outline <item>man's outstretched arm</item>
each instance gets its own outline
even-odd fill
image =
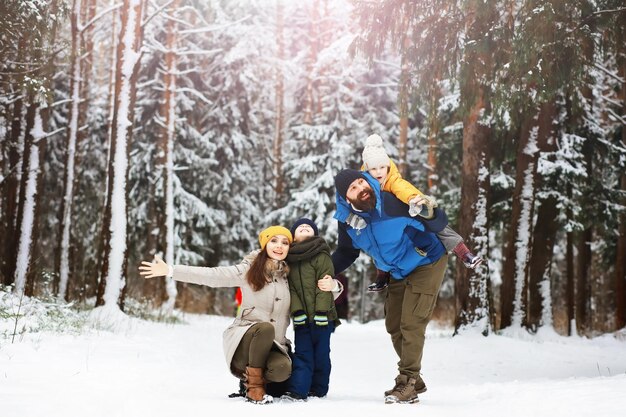
[[[338,222],[338,244],[336,249],[331,256],[334,268],[335,274],[339,274],[352,265],[359,255],[360,254],[360,250],[354,247],[351,239],[347,232],[347,227],[346,223]]]
[[[393,217],[411,217],[408,210],[409,206],[398,199],[392,193],[383,192],[382,196],[384,200],[384,209],[386,214]],[[424,226],[426,230],[433,233],[437,233],[444,229],[448,223],[447,215],[444,210],[438,207],[434,208],[434,214],[432,219],[428,219],[418,216],[413,218],[421,222]]]

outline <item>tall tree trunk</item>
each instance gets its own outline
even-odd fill
[[[533,234],[529,273],[529,290],[528,313],[526,323],[528,328],[532,331],[537,331],[540,326],[545,325],[552,326],[552,320],[544,320],[551,317],[551,311],[546,310],[551,307],[550,288],[550,275],[554,245],[559,225],[557,219],[559,212],[557,206],[557,201],[555,197],[551,196],[539,202],[537,218]]]
[[[46,145],[46,132],[48,125],[50,110],[46,97],[39,90],[30,92],[26,117],[25,141],[17,220],[18,225],[17,234],[19,241],[16,257],[15,280],[15,289],[19,294],[23,291],[25,295],[30,296],[34,295],[36,269],[34,265],[38,259],[37,245],[40,210],[40,203],[43,187],[43,177],[41,173],[43,168]],[[44,79],[41,88],[45,91],[51,91],[51,81],[54,71],[53,60],[49,59],[35,75]],[[56,32],[56,24],[54,24],[47,39],[42,42],[47,49],[54,44]],[[56,4],[54,0],[49,7],[49,14],[56,13]],[[40,52],[36,52],[33,57],[35,61],[40,59]]]
[[[319,33],[320,19],[318,1],[312,1],[310,4],[310,16],[308,33],[309,43],[309,51],[306,60],[306,73],[307,81],[305,94],[304,113],[304,124],[313,124],[314,113],[317,111],[316,104],[315,77],[313,73],[320,45]]]
[[[482,258],[487,258],[488,250],[489,206],[490,182],[489,165],[490,161],[489,142],[491,130],[484,120],[491,110],[489,87],[480,82],[491,73],[492,60],[485,52],[490,48],[483,42],[490,42],[485,35],[495,14],[491,5],[472,1],[468,5],[468,14],[470,18],[466,23],[468,38],[465,63],[462,70],[463,78],[461,93],[465,114],[463,121],[463,149],[461,201],[459,217],[460,235],[468,237],[467,242]],[[455,286],[456,312],[455,331],[467,326],[476,327],[486,336],[493,327],[493,319],[490,290],[491,286],[487,265],[482,265],[473,272],[457,263]],[[429,137],[438,131],[436,105],[439,95],[439,86],[433,88],[431,107],[431,129]],[[429,177],[429,187],[434,185]],[[436,76],[437,81],[440,76],[439,70]],[[484,19],[476,18],[480,14]]]
[[[165,150],[166,144],[163,142],[167,139],[164,127],[156,141],[154,150],[150,153],[150,160],[154,162],[154,167],[150,167],[149,180],[147,184],[147,195],[154,196],[146,202],[146,225],[147,233],[145,246],[148,254],[152,257],[159,256],[164,258],[165,226],[165,200],[164,196],[165,168],[166,161]],[[165,292],[164,280],[140,279],[141,292],[144,299],[154,307],[160,306],[164,300]],[[168,94],[167,85],[164,85],[164,98]],[[163,112],[165,108],[164,102],[161,107],[161,115],[164,119]]]
[[[569,230],[567,231],[566,252],[566,293],[567,313],[568,325],[567,323],[568,336],[572,335],[574,330],[573,325],[575,317],[575,278],[574,255],[574,235],[573,231]],[[567,212],[567,220],[570,225],[573,221],[573,214],[571,208],[568,207]],[[567,196],[570,201],[572,200],[572,188],[571,184],[567,184]]]
[[[579,235],[577,246],[578,252],[576,260],[576,307],[575,311],[577,331],[581,335],[585,334],[591,324],[591,287],[592,255],[591,246],[594,238],[593,219],[588,216],[584,216],[585,228]],[[581,120],[579,124],[582,136],[587,138],[583,146],[582,152],[584,156],[587,174],[586,190],[592,190],[592,179],[594,174],[593,159],[595,147],[596,134],[588,128],[585,121]],[[590,109],[586,111],[591,114],[591,108],[595,99],[592,87],[594,80],[588,77],[585,85],[582,89],[582,95]],[[591,38],[583,38],[584,40],[581,46],[586,62],[593,63],[594,59],[595,46]],[[593,10],[592,3],[587,1],[581,4],[583,17],[591,16]],[[595,33],[594,20],[589,21],[591,33]],[[585,200],[580,203],[586,204]]]
[[[282,0],[277,0],[276,5],[276,25],[277,59],[278,63],[276,69],[276,107],[275,134],[273,146],[273,168],[272,172],[274,182],[275,200],[274,204],[276,208],[281,207],[284,199],[284,186],[283,169],[282,150],[284,138],[284,78],[281,65],[284,58],[284,34],[283,9]]]
[[[400,126],[398,142],[398,165],[397,167],[402,177],[406,177],[408,174],[407,154],[408,144],[408,132],[409,128],[408,113],[408,109],[406,104],[401,104],[401,109]]]
[[[524,240],[518,243],[519,235],[523,233],[520,229],[520,223],[527,222],[526,229],[528,231],[532,199],[528,202],[528,197],[524,198],[523,190],[526,188],[534,194],[532,181],[534,169],[532,147],[529,147],[529,142],[535,138],[531,135],[532,124],[525,122],[522,127],[517,152],[516,177],[511,216],[511,220],[508,226],[507,244],[505,248],[501,289],[501,307],[500,328],[505,328],[514,324],[521,325],[521,318],[514,319],[514,315],[521,315],[522,292],[525,285],[525,277],[524,270],[528,255],[522,252]],[[528,147],[529,153],[524,152]]]
[[[128,162],[133,126],[137,75],[141,56],[143,0],[124,0],[121,15],[121,23],[120,38],[117,51],[115,94],[115,100],[110,141],[111,147],[111,157],[109,162],[108,195],[102,232],[104,244],[104,254],[96,305],[118,305],[123,308],[123,289],[125,284],[127,243],[127,198]]]
[[[14,284],[17,250],[17,219],[19,187],[21,175],[19,171],[20,165],[23,155],[22,123],[23,99],[19,97],[13,105],[13,119],[11,125],[11,133],[8,144],[8,176],[4,179],[3,218],[3,248],[2,265],[3,284],[8,285]]]
[[[536,179],[538,156],[538,145],[548,133],[546,127],[551,124],[555,114],[555,107],[551,101],[540,105],[537,115],[533,114],[526,117],[523,123],[521,135],[517,152],[516,177],[516,183],[513,198],[513,204],[503,270],[503,280],[501,290],[501,328],[512,326],[518,327],[525,323],[525,314],[527,310],[528,290],[528,271],[531,245],[532,245],[531,233],[536,190]]]
[[[526,325],[530,330],[535,331],[542,325],[552,325],[550,286],[550,271],[552,263],[552,254],[558,228],[557,215],[558,217],[557,199],[552,194],[538,202],[537,217],[532,236],[532,244],[528,280],[528,313],[526,317]],[[557,150],[557,132],[553,121],[558,109],[553,105],[548,111],[547,117],[542,118],[539,128],[537,145],[540,153],[551,154]],[[550,189],[552,185],[542,185],[547,181],[538,174],[536,180],[537,188]]]
[[[76,152],[79,137],[81,88],[83,71],[81,69],[81,41],[80,24],[82,0],[74,0],[71,15],[71,28],[72,42],[70,75],[71,73],[70,89],[71,104],[66,143],[63,198],[61,202],[61,208],[60,231],[56,262],[58,274],[58,282],[55,289],[56,296],[64,300],[67,295],[67,287],[70,276],[70,237],[72,225],[72,209],[74,196]]]
[[[154,172],[154,178],[150,178],[148,185],[148,195],[155,196],[147,202],[147,213],[146,217],[147,225],[147,230],[146,245],[147,253],[151,256],[157,255],[163,257],[164,249],[162,246],[163,238],[163,230],[159,228],[164,224],[162,211],[165,207],[165,202],[161,192],[163,179],[160,164],[161,156],[159,156],[161,149],[157,147],[154,160],[156,164]],[[163,303],[165,293],[163,280],[143,279],[140,281],[143,298],[155,306],[159,306]]]
[[[428,128],[428,142],[427,165],[428,169],[427,174],[427,179],[428,193],[432,195],[436,191],[438,182],[437,167],[437,158],[436,154],[437,148],[437,136],[439,135],[440,125],[438,107],[438,105],[441,94],[438,82],[440,79],[440,71],[438,70],[436,77],[435,75],[436,82],[434,82],[432,87],[429,113]],[[476,109],[472,109],[470,112],[474,111]],[[478,117],[478,115],[469,117]],[[465,119],[470,122],[469,118]]]
[[[626,214],[622,213],[620,217],[619,232],[616,257],[615,280],[616,313],[615,326],[617,330],[626,327]],[[621,191],[626,193],[626,174],[622,174],[621,181]],[[626,128],[622,127],[622,142],[624,147],[626,147]],[[622,198],[622,205],[626,207],[626,199]]]
[[[41,206],[43,187],[43,171],[47,141],[46,136],[51,112],[50,103],[53,90],[52,81],[55,70],[53,56],[47,55],[40,70],[35,74],[42,79],[41,90],[50,94],[47,96],[36,90],[30,97],[25,144],[25,152],[28,156],[28,164],[23,166],[22,184],[20,194],[24,198],[22,206],[21,216],[17,219],[20,223],[19,237],[20,241],[18,249],[16,275],[16,290],[20,293],[22,282],[24,282],[24,294],[30,296],[34,294],[39,256],[39,248],[38,241]],[[57,20],[54,20],[49,32],[42,40],[43,47],[41,51],[51,51],[56,42]],[[58,11],[58,0],[52,0],[46,12],[48,16],[56,15]],[[42,52],[36,50],[33,54],[34,60],[41,60]]]
[[[626,213],[622,213],[619,222],[619,234],[617,248],[615,275],[615,294],[616,316],[615,323],[617,330],[626,327]],[[624,44],[626,41],[626,29],[623,24],[620,32],[624,41],[621,44],[621,52],[619,55],[618,63],[619,75],[622,80],[626,80],[626,48]],[[626,116],[626,82],[622,82],[620,93],[622,108],[621,114]],[[622,146],[626,149],[626,125],[622,124],[621,129],[621,138]],[[626,174],[622,171],[621,180],[621,191],[626,193]],[[622,198],[621,204],[626,207],[626,198]]]
[[[161,114],[165,122],[161,133],[161,137],[158,146],[158,170],[160,174],[160,183],[162,187],[158,195],[165,197],[161,201],[160,214],[157,225],[159,241],[157,251],[163,251],[166,264],[174,265],[174,201],[173,179],[174,175],[173,146],[175,138],[176,98],[176,54],[177,22],[174,18],[170,18],[167,24],[164,84],[164,96]],[[153,299],[156,305],[160,305],[167,299],[167,310],[173,310],[176,297],[176,287],[174,282],[170,277],[163,280],[148,280],[144,285],[144,296]],[[169,12],[172,16],[179,4],[179,0],[174,0]]]
[[[409,91],[409,76],[408,59],[404,54],[401,59],[401,70],[399,90],[399,109],[400,125],[398,141],[398,163],[397,167],[400,173],[403,177],[407,177],[407,153],[408,131],[408,113]],[[407,41],[405,38],[405,44]]]
[[[409,120],[408,122],[409,110],[409,98],[410,77],[409,58],[405,52],[401,56],[401,63],[398,100],[399,100],[399,117],[400,121],[398,143],[398,162],[397,167],[401,176],[406,177],[408,174],[408,145],[407,147],[408,140]],[[403,51],[408,51],[412,41],[408,35],[403,38]],[[404,15],[402,24],[404,28],[404,32],[407,33],[410,24],[408,15]]]
[[[119,12],[114,11],[112,17],[111,48],[110,46],[111,64],[111,70],[109,71],[108,94],[108,121],[107,144],[107,156],[105,177],[106,181],[104,190],[106,190],[104,200],[102,206],[103,208],[101,217],[102,223],[99,228],[102,232],[98,241],[97,262],[97,270],[101,275],[105,261],[105,247],[108,243],[109,236],[104,229],[104,225],[110,220],[107,220],[107,212],[109,197],[109,192],[110,184],[109,179],[111,175],[110,168],[113,156],[112,135],[113,130],[116,101],[116,83],[118,70],[117,53],[120,41],[119,36],[116,31],[117,22],[121,19],[121,13],[118,18]],[[99,275],[96,297],[98,300],[98,294],[104,295],[105,284]],[[112,7],[116,0],[109,0]]]
[[[44,179],[43,173],[47,144],[46,132],[49,126],[50,112],[51,111],[49,103],[38,109],[38,113],[36,117],[35,131],[32,133],[37,149],[37,155],[39,159],[36,163],[37,167],[35,174],[35,195],[33,199],[34,205],[32,213],[33,221],[31,236],[32,245],[30,257],[31,257],[31,262],[26,279],[26,294],[35,294],[36,282],[37,275],[41,272],[40,261],[40,255],[41,247],[37,243],[39,239],[39,226],[41,222],[42,203],[46,200],[44,194]],[[52,77],[52,72],[48,75]],[[45,88],[49,89],[50,85]]]
[[[489,147],[490,127],[480,123],[480,115],[485,109],[484,92],[481,87],[473,107],[464,120],[463,141],[462,187],[459,220],[460,232],[461,236],[468,236],[467,244],[472,247],[478,255],[487,258],[488,250],[488,214],[490,186],[489,163]],[[493,326],[490,289],[491,287],[487,265],[483,265],[473,271],[457,263],[455,284],[456,312],[455,327],[456,331],[465,326],[478,326],[483,334],[487,335]]]
[[[590,220],[588,225],[579,235],[577,260],[576,299],[576,320],[577,330],[580,335],[585,334],[589,328],[591,321],[590,311],[591,297],[591,285],[590,278],[591,274],[592,254],[591,247],[593,240],[593,228]],[[592,159],[593,149],[593,145],[588,139],[583,147],[583,153],[585,154],[588,183],[593,174]]]
[[[20,186],[21,172],[20,165],[23,159],[24,149],[24,131],[23,127],[24,95],[27,93],[23,90],[18,92],[18,96],[13,106],[10,134],[7,139],[8,157],[8,171],[3,183],[3,203],[2,254],[0,264],[2,277],[0,281],[7,286],[14,283],[18,243],[17,237],[18,199]],[[27,39],[25,35],[20,38],[18,50],[18,60],[22,62],[26,51]],[[17,76],[15,83],[21,90],[22,77]]]
[[[33,286],[31,282],[27,282],[27,277],[31,266],[34,228],[38,178],[40,171],[40,150],[38,142],[41,138],[42,124],[39,112],[40,108],[34,93],[30,93],[28,97],[28,106],[26,114],[26,132],[24,153],[22,165],[22,170],[17,217],[17,228],[18,244],[16,256],[16,264],[14,276],[15,291],[29,296],[33,295]]]
[[[332,40],[333,32],[333,25],[331,21],[332,18],[328,6],[329,0],[317,0],[316,3],[322,3],[322,5],[317,7],[317,13],[319,20],[316,37],[317,41],[317,54],[325,48]],[[319,92],[322,87],[322,77],[323,73],[318,68],[318,78],[314,84],[315,94],[317,106],[316,114],[323,114],[323,101],[324,97]]]
[[[67,292],[59,294],[67,299],[79,299],[83,301],[88,297],[95,296],[94,288],[97,288],[98,276],[97,257],[93,257],[90,252],[94,249],[99,249],[92,247],[94,241],[98,240],[98,227],[94,226],[89,236],[76,236],[76,228],[70,228],[69,261],[69,270]],[[85,153],[85,148],[90,146],[90,142],[85,141],[89,110],[92,105],[91,81],[94,68],[94,24],[86,27],[81,32],[82,49],[81,70],[81,92],[79,93],[80,101],[78,109],[78,125],[75,163],[74,190],[79,190],[81,186],[81,168],[85,166],[81,162],[81,158]],[[91,22],[96,15],[97,7],[97,0],[82,0],[83,22]],[[80,274],[75,274],[75,271],[80,271]]]

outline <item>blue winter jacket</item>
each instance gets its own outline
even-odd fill
[[[435,217],[430,220],[411,218],[408,213],[408,206],[399,200],[391,193],[381,192],[379,182],[365,172],[365,177],[375,193],[377,201],[376,208],[370,211],[358,212],[340,195],[336,194],[337,209],[335,215],[338,220],[338,246],[332,257],[335,273],[340,273],[351,265],[358,257],[361,250],[373,258],[377,268],[391,273],[394,279],[403,279],[420,266],[431,264],[436,261],[445,253],[445,249],[435,234],[443,229],[447,224],[447,216],[441,209],[435,209]],[[346,218],[346,210],[364,218],[368,225],[364,229],[358,230],[352,228],[341,220]]]

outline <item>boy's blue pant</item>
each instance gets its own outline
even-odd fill
[[[305,397],[307,396],[309,392],[313,392],[318,396],[323,396],[327,394],[329,385],[329,378],[331,369],[330,352],[330,338],[331,334],[334,330],[334,322],[329,322],[327,326],[321,326],[311,323],[295,326],[295,352],[293,358],[292,374],[289,381],[290,391]]]

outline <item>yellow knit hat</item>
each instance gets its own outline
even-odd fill
[[[290,244],[294,241],[290,230],[282,226],[278,226],[274,225],[276,226],[271,226],[267,228],[260,232],[259,237],[259,242],[261,246],[261,249],[265,249],[266,245],[270,239],[274,236],[279,235],[283,235],[287,237]]]

